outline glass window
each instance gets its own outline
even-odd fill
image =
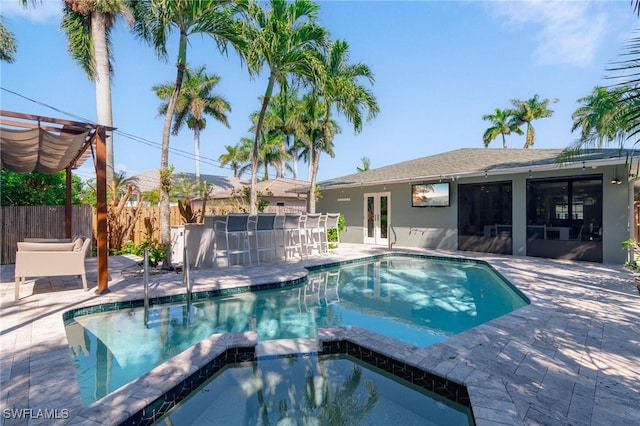
[[[512,182],[491,182],[491,183],[459,185],[458,208],[458,249],[462,250],[491,253],[512,254]]]
[[[597,241],[601,240],[602,212],[602,176],[591,176],[583,178],[568,178],[552,180],[532,180],[528,181],[527,204],[527,213],[528,237],[545,239]]]
[[[495,237],[499,233],[505,236],[511,236],[512,214],[512,182],[500,182],[484,184],[468,184],[459,186],[459,235],[472,235],[486,237]]]
[[[532,180],[528,182],[527,201],[527,225],[537,232],[542,225],[547,228],[545,239],[573,240],[582,239],[599,240],[601,235],[600,231],[602,224],[602,177],[595,177],[554,180]],[[532,237],[530,231],[528,236]]]

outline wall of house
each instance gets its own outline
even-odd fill
[[[389,232],[394,246],[420,247],[447,250],[457,250],[458,184],[504,181],[511,181],[513,192],[513,231],[512,235],[513,255],[525,257],[527,244],[526,189],[528,173],[492,176],[490,172],[487,177],[465,178],[450,183],[450,207],[411,207],[411,184],[408,183],[337,189],[324,189],[317,205],[317,211],[342,213],[346,221],[346,229],[341,235],[341,241],[355,243],[363,243],[365,214],[364,193],[390,192],[390,222],[396,234]],[[562,169],[533,173],[530,177],[535,179],[563,176],[574,176],[602,174],[603,182],[603,233],[602,238],[604,263],[619,264],[626,262],[626,253],[622,248],[621,242],[629,238],[628,219],[632,211],[629,206],[629,186],[623,166],[600,166],[595,169]],[[610,184],[614,176],[623,180],[621,185]]]
[[[333,190],[323,190],[321,199],[317,202],[317,211],[328,212],[341,212],[345,218],[346,224],[345,230],[341,235],[341,241],[355,243],[363,243],[365,224],[365,206],[364,193],[373,193],[390,192],[390,223],[393,229],[390,233],[391,242],[396,246],[420,247],[447,250],[455,250],[457,246],[457,217],[456,190],[455,185],[451,185],[451,205],[447,207],[411,207],[411,185],[407,183],[401,184],[379,185],[362,188],[348,188]]]

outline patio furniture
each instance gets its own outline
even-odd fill
[[[321,214],[317,213],[308,213],[304,222],[304,235],[303,249],[305,254],[313,254],[313,250],[315,247],[320,255],[322,252],[322,237],[323,229],[321,223]]]
[[[84,290],[88,291],[85,266],[85,260],[91,243],[91,239],[76,238],[73,242],[57,242],[49,240],[48,242],[18,242],[17,247],[15,267],[15,301],[19,300],[19,286],[25,282],[26,278],[31,277],[56,276],[78,275],[81,277]]]
[[[283,242],[285,261],[288,259],[290,250],[297,250],[301,258],[303,254],[302,244],[303,224],[303,217],[301,213],[285,213],[282,227],[283,231]]]
[[[227,259],[227,266],[230,267],[232,263],[231,258],[232,255],[237,255],[239,260],[240,255],[248,256],[249,260],[249,264],[251,267],[251,260],[249,230],[249,214],[227,214],[224,221],[217,221],[214,225],[214,260],[219,257],[221,250],[218,243],[219,239],[218,233],[224,234],[225,247],[224,251]],[[235,240],[234,247],[231,246],[230,240]]]
[[[340,213],[327,213],[323,221],[324,229],[323,233],[324,235],[324,241],[325,253],[328,253],[329,246],[328,235],[328,231],[331,229],[335,229],[337,238],[337,242],[330,242],[338,248],[340,240],[338,225],[339,221]]]
[[[253,227],[252,231],[255,236],[255,242],[257,262],[258,266],[260,263],[260,253],[265,251],[272,252],[274,261],[277,262],[277,249],[275,231],[276,214],[266,213],[259,213],[252,222]],[[261,239],[264,244],[261,244]]]

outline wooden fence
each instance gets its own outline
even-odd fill
[[[9,206],[0,208],[0,220],[2,224],[1,237],[1,264],[8,264],[15,263],[15,254],[18,241],[22,241],[26,238],[65,238],[65,206]],[[93,236],[92,224],[94,213],[90,205],[72,205],[72,235]]]

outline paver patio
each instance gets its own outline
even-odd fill
[[[622,266],[485,254],[396,248],[392,251],[485,259],[531,299],[531,305],[426,348],[418,348],[378,336],[373,333],[346,327],[339,330],[323,330],[321,334],[348,334],[365,346],[373,341],[382,351],[467,386],[477,425],[621,425],[640,424],[640,301],[633,274]],[[110,425],[120,423],[168,386],[206,361],[208,353],[230,344],[231,337],[213,337],[203,342],[197,350],[206,354],[197,357],[189,350],[152,371],[145,377],[118,390],[88,407],[83,407],[70,355],[62,318],[64,312],[77,307],[142,298],[141,278],[123,275],[135,261],[124,257],[110,257],[109,264],[111,293],[100,296],[81,290],[80,280],[72,277],[56,277],[31,280],[21,290],[22,298],[16,304],[13,300],[13,265],[2,266],[0,284],[0,378],[1,424],[63,424]],[[302,261],[238,268],[191,271],[195,291],[305,277],[304,265],[350,259],[387,252],[384,248],[342,243],[330,256],[321,256]],[[182,275],[172,273],[158,276],[154,294],[182,293]],[[42,418],[13,419],[11,409],[37,417],[39,410],[59,410],[57,421]],[[95,259],[89,259],[88,279],[95,287],[96,275]]]

